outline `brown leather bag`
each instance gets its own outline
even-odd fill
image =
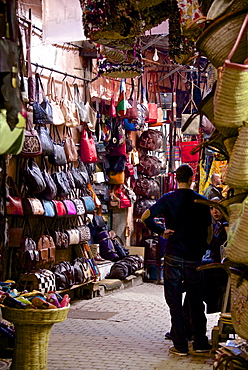
[[[140,176],[139,177],[136,182],[136,184],[134,190],[135,194],[136,194],[149,197],[155,197],[157,198],[159,194],[159,187],[158,182],[151,178],[148,178]]]
[[[164,136],[160,131],[151,129],[146,130],[148,131],[143,131],[139,139],[138,144],[139,147],[142,148],[153,151],[161,148],[163,141]]]
[[[161,171],[162,162],[156,157],[155,156],[143,155],[140,158],[140,162],[137,167],[138,172],[139,172],[150,177],[159,175]]]

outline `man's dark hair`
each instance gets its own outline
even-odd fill
[[[187,164],[183,164],[177,168],[176,173],[176,180],[180,183],[184,182],[188,182],[191,176],[192,178],[193,174],[193,170],[192,167]]]

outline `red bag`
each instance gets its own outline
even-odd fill
[[[56,216],[65,216],[67,213],[65,205],[62,201],[58,200],[52,200],[53,204],[54,203],[56,211]]]
[[[180,143],[181,155],[181,159],[183,163],[198,162],[200,158],[200,152],[198,151],[197,153],[193,154],[189,153],[200,143],[197,141],[186,141]]]
[[[148,99],[149,103],[148,104],[148,108],[149,114],[146,120],[146,122],[151,123],[156,123],[158,119],[158,113],[157,96],[156,85],[155,76],[155,72],[152,72],[151,71],[149,84],[151,86],[150,91],[149,97]],[[151,102],[152,98],[151,97],[153,92],[154,96],[154,102]],[[148,89],[149,91],[149,86],[148,87],[147,91]],[[152,93],[152,89],[153,87],[153,91]]]
[[[21,215],[23,216],[24,212],[23,214],[22,198],[20,197],[13,197],[9,195],[6,204],[6,214],[11,215]]]
[[[117,197],[120,199],[120,204],[119,208],[126,208],[131,207],[131,202],[127,195],[124,192],[121,188],[117,188],[115,192]]]
[[[134,81],[132,78],[132,88],[130,96],[128,100],[127,107],[127,109],[125,117],[126,118],[130,120],[135,119],[133,120],[137,120],[139,118],[139,114],[137,104],[136,92],[135,91]]]
[[[88,130],[84,127],[82,131],[80,146],[80,157],[83,163],[94,163],[98,161],[96,146],[93,136],[91,131]]]

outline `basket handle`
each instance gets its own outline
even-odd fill
[[[248,24],[248,14],[246,14],[246,15],[243,22],[241,27],[237,38],[227,58],[227,59],[229,62],[237,48],[239,43],[240,43],[241,39],[243,36],[247,28]]]

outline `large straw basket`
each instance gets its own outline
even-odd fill
[[[12,363],[11,370],[47,370],[47,351],[50,334],[53,324],[61,322],[65,320],[69,310],[69,305],[68,307],[57,309],[40,310],[30,309],[18,309],[6,307],[2,307],[2,315],[4,319],[14,323],[15,329],[15,344]]]
[[[242,204],[242,209],[241,207],[240,213],[237,218],[232,224],[229,228],[227,239],[227,243],[225,251],[226,251],[226,255],[228,259],[234,262],[241,263],[248,263],[248,247],[247,249],[248,241],[248,235],[247,231],[248,219],[248,197],[246,197]]]
[[[235,332],[242,338],[248,340],[248,283],[247,276],[242,277],[242,273],[240,274],[233,273],[231,268],[231,312],[232,322]]]
[[[231,153],[229,162],[228,167],[225,173],[225,182],[228,186],[232,188],[243,189],[248,189],[248,124],[245,126],[241,127],[240,131]]]
[[[207,18],[208,20],[212,19],[212,20],[225,14],[228,14],[248,6],[248,0],[228,0],[230,1],[222,0],[214,0],[211,5],[209,9],[207,14]]]
[[[247,8],[231,13],[219,18],[210,24],[205,31],[201,34],[196,43],[196,48],[204,55],[205,55],[216,68],[220,67],[224,62],[233,46],[234,43],[237,38],[241,25],[247,12]],[[239,63],[243,62],[247,55],[247,44],[246,37],[243,37],[240,44],[233,57],[233,61]]]

